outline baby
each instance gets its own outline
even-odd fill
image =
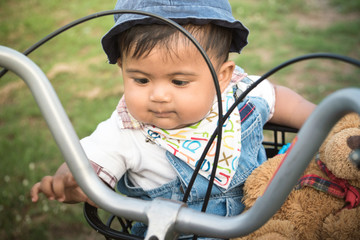
[[[218,103],[212,77],[207,64],[198,50],[181,32],[155,19],[140,15],[127,14],[115,16],[115,26],[102,38],[102,44],[111,64],[117,63],[121,70],[124,84],[124,94],[115,110],[109,119],[99,124],[93,134],[81,140],[81,144],[99,177],[112,188],[117,187],[120,192],[128,196],[151,200],[157,197],[162,197],[181,201],[193,172],[204,149],[217,125],[219,104],[227,111],[237,98],[257,77],[248,75],[232,61],[228,60],[229,52],[239,52],[247,43],[248,30],[238,21],[233,18],[229,3],[224,0],[204,0],[200,1],[184,0],[173,1],[163,0],[118,0],[115,9],[130,9],[151,12],[173,20],[180,24],[194,36],[206,51],[215,69],[222,95],[222,103]],[[267,159],[262,143],[262,129],[265,123],[270,122],[300,128],[315,106],[288,88],[274,85],[266,80],[253,89],[224,122],[218,166],[207,212],[224,216],[236,215],[242,212],[244,207],[241,201],[243,184],[252,171]],[[39,201],[39,193],[45,194],[47,198],[67,203],[86,202],[94,204],[79,188],[64,162],[53,176],[47,176],[33,186],[31,193],[33,202]],[[209,177],[212,170],[215,152],[216,139],[206,156],[187,202],[189,207],[200,210],[203,203]],[[147,227],[140,223],[134,226],[132,233],[143,236]]]

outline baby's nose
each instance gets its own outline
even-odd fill
[[[169,91],[168,91],[167,87],[163,86],[157,86],[159,87],[155,87],[151,93],[150,98],[151,101],[156,102],[169,102],[171,99]]]

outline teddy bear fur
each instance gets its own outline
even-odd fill
[[[360,239],[360,206],[350,209],[344,208],[345,200],[317,190],[311,187],[304,187],[300,189],[292,191],[283,205],[275,215],[263,226],[253,233],[239,239],[339,239]],[[345,116],[335,125],[319,149],[319,158],[336,177],[346,179],[353,186],[360,188],[360,171],[348,158],[349,154],[352,150],[347,146],[347,140],[349,136],[360,136],[360,118],[358,114],[353,113]],[[247,180],[244,187],[244,202],[247,209],[253,205],[257,198],[261,196],[274,173],[278,167],[284,155],[277,155],[269,160],[253,171],[253,172]],[[315,174],[326,179],[330,179],[320,169],[313,159],[303,174]]]

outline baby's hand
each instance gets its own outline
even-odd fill
[[[34,185],[31,190],[31,196],[33,202],[37,202],[39,198],[39,193],[43,193],[49,200],[55,200],[62,202],[66,202],[68,203],[77,202],[74,200],[80,198],[75,196],[82,193],[78,191],[78,187],[76,182],[71,175],[60,176],[54,175],[56,176],[46,176],[39,182]]]
[[[49,200],[56,200],[60,202],[69,203],[87,202],[91,204],[91,205],[95,205],[83,192],[78,185],[75,180],[65,163],[59,167],[59,168],[54,176],[46,176],[39,182],[35,184],[32,188],[30,193],[33,202],[37,202],[39,198],[39,193],[43,193]]]

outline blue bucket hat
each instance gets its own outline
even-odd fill
[[[136,10],[143,11],[155,14],[165,18],[171,19],[181,25],[190,23],[200,25],[211,23],[223,27],[232,29],[233,33],[232,42],[230,48],[230,52],[236,52],[240,53],[243,47],[247,45],[247,38],[249,31],[241,22],[235,19],[232,15],[231,7],[228,0],[118,0],[115,7],[115,10]],[[143,24],[161,23],[157,19],[142,15],[136,14],[117,14],[114,16],[115,24],[103,37],[101,42],[104,50],[108,57],[109,63],[115,64],[120,55],[117,43],[117,35],[126,30],[136,25]]]

